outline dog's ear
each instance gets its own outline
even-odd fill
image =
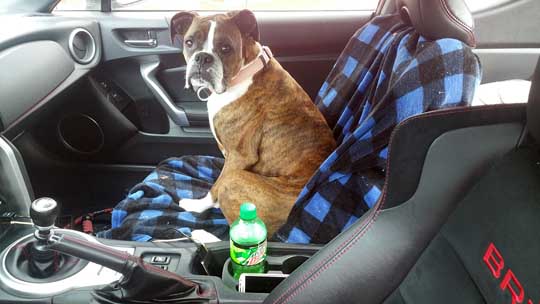
[[[171,39],[174,43],[174,37],[177,35],[183,36],[187,31],[191,25],[193,21],[198,15],[196,12],[187,11],[183,11],[174,15],[172,19],[171,20]]]
[[[237,25],[241,32],[244,36],[253,38],[256,42],[260,40],[260,36],[257,21],[254,15],[250,10],[245,9],[243,10],[230,12],[229,15],[232,21]]]

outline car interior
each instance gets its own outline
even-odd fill
[[[374,10],[286,11],[255,11],[263,44],[269,46],[279,62],[314,100],[351,37],[360,29],[372,24],[378,16],[396,15],[426,39],[454,39],[470,47],[479,61],[478,87],[471,105],[443,108],[405,118],[391,130],[382,195],[364,215],[327,243],[303,244],[268,241],[267,266],[270,272],[287,278],[264,292],[241,292],[231,273],[228,241],[203,243],[187,236],[181,240],[139,242],[98,238],[94,232],[110,228],[110,211],[165,158],[193,155],[223,157],[211,132],[205,103],[183,85],[187,65],[181,54],[183,45],[170,37],[170,21],[175,11],[114,10],[110,0],[100,0],[100,10],[55,10],[60,1],[6,1],[0,9],[0,303],[459,303],[535,303],[540,300],[540,292],[533,286],[540,281],[540,272],[534,260],[540,252],[540,235],[534,228],[540,212],[540,149],[540,2],[535,0],[493,0],[493,4],[472,11],[464,0],[380,0]],[[92,218],[92,226],[81,224],[87,216]]]

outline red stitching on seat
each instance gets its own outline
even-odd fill
[[[342,247],[346,245],[349,241],[353,239],[359,231],[370,226],[371,221],[365,226],[358,227],[350,238],[340,244],[340,246],[333,251],[331,255],[324,259],[318,264],[309,271],[299,280],[292,286],[283,293],[279,298],[274,301],[274,303],[278,303],[280,299],[284,297],[288,292],[295,288],[304,283],[310,282],[312,280],[304,281],[307,277],[312,275],[320,267],[329,260],[330,260],[336,257],[335,254],[342,249]],[[374,218],[381,206],[380,202],[383,200],[381,198],[377,204],[377,210],[375,210],[369,220],[375,219]],[[386,194],[386,190],[384,188],[383,192],[383,196],[387,195]],[[286,302],[290,296],[285,299]]]
[[[293,297],[306,288],[306,285],[319,277],[321,273],[327,269],[343,256],[357,241],[367,233],[377,218],[382,208],[386,202],[387,188],[389,183],[385,182],[382,196],[377,203],[376,208],[372,215],[368,220],[369,222],[364,226],[357,227],[352,236],[343,242],[329,255],[314,267],[307,271],[305,275],[293,285],[286,290],[283,294],[272,303],[279,303],[282,298],[284,303],[286,303]],[[388,154],[389,158],[386,165],[386,181],[388,181],[390,174],[390,169],[392,144],[398,131],[404,126],[415,120],[427,117],[434,117],[457,113],[463,113],[479,111],[489,111],[498,109],[515,108],[523,107],[519,104],[508,104],[506,105],[491,105],[476,107],[468,107],[445,109],[424,113],[416,116],[412,116],[396,126],[392,134],[388,145],[389,149]],[[297,287],[301,287],[285,298],[286,294]],[[343,251],[335,255],[344,247]]]

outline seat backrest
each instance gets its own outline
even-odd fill
[[[527,115],[528,131],[531,136],[538,142],[540,142],[540,58],[535,72],[532,78],[532,82],[529,94],[529,100],[527,106]]]
[[[540,60],[534,78],[527,113],[527,129],[533,140],[529,141],[507,155],[492,168],[487,175],[481,178],[474,188],[460,204],[416,263],[400,286],[385,302],[390,303],[454,303],[458,302],[475,303],[538,303],[540,299],[540,290],[536,287],[540,281],[540,268],[538,261],[540,254],[540,231],[536,229],[540,216],[540,136],[539,122],[540,118]]]
[[[291,212],[287,222],[274,237],[280,241],[299,243],[326,243],[353,223],[376,203],[381,193],[386,165],[390,135],[396,125],[411,116],[438,109],[469,105],[472,101],[475,89],[479,83],[481,74],[479,62],[469,46],[460,40],[438,36],[436,40],[426,39],[417,29],[423,21],[413,14],[406,18],[397,14],[375,17],[352,37],[323,85],[315,102],[333,130],[338,147],[321,166],[302,192]],[[427,12],[438,13],[442,8],[418,1]],[[401,3],[406,9],[413,2]],[[459,37],[457,29],[455,34],[448,37]]]
[[[506,105],[466,108],[432,112],[411,118],[395,129],[391,145],[388,176],[402,175],[406,178],[423,167],[414,195],[400,204],[393,203],[391,193],[403,191],[394,183],[386,183],[383,197],[372,210],[345,232],[341,234],[295,271],[270,294],[265,303],[400,303],[537,303],[540,299],[540,291],[536,288],[540,278],[540,268],[536,259],[540,254],[540,231],[536,228],[540,214],[540,139],[536,121],[539,117],[540,60],[535,75],[526,115],[526,105]],[[412,162],[402,165],[393,158],[402,154]],[[533,141],[522,141],[525,125]],[[415,129],[426,130],[414,137]],[[406,139],[413,140],[407,148]],[[419,157],[424,161],[416,162]]]

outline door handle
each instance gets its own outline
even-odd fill
[[[170,96],[166,92],[164,88],[160,84],[156,77],[156,73],[160,64],[158,60],[157,62],[150,62],[142,63],[140,67],[140,71],[143,79],[146,84],[150,89],[157,100],[161,105],[164,109],[173,122],[179,126],[188,126],[190,125],[186,114],[184,109],[177,107],[173,102]]]
[[[150,39],[142,40],[133,40],[127,39],[129,40],[124,40],[124,43],[129,46],[139,48],[153,48],[157,47],[157,39],[151,38]]]

